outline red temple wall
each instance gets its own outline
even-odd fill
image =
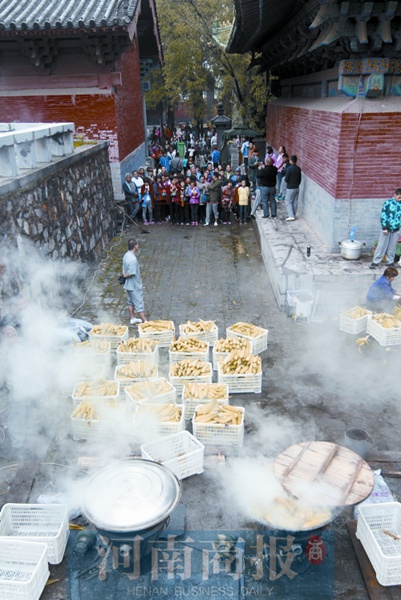
[[[304,173],[335,198],[388,198],[401,183],[395,152],[401,141],[401,112],[363,113],[349,113],[309,109],[272,103],[267,108],[267,140],[276,150],[281,145],[285,145],[287,152],[298,156],[298,162]]]
[[[96,93],[95,87],[92,94],[74,94],[70,76],[63,86],[62,76],[58,76],[58,87],[70,89],[72,93],[68,94],[27,95],[0,96],[0,112],[3,121],[26,122],[74,122],[76,134],[83,134],[88,140],[109,140],[109,155],[112,162],[121,161],[144,142],[144,132],[138,43],[131,51],[123,54],[115,69],[121,73],[122,84],[103,94]],[[75,86],[82,87],[82,76],[79,76]]]
[[[121,59],[116,66],[116,70],[121,72],[122,82],[122,86],[118,87],[118,91],[115,97],[115,106],[116,124],[118,133],[118,137],[120,161],[123,159],[144,142],[144,130],[142,98],[140,74],[139,48],[136,40],[134,47],[129,52],[123,54]]]

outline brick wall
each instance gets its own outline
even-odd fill
[[[75,122],[76,133],[82,133],[89,139],[102,141],[106,140],[110,142],[109,151],[110,161],[118,161],[118,146],[114,97],[110,95],[98,94],[82,95],[26,96],[0,97],[0,112],[2,121],[9,122]]]
[[[20,96],[0,97],[0,108],[1,120],[5,122],[74,122],[76,134],[84,134],[87,139],[101,141],[105,140],[109,141],[109,151],[110,161],[120,161],[136,150],[144,141],[144,131],[138,43],[127,52],[123,54],[121,60],[117,62],[115,70],[121,72],[122,86],[115,88],[116,93],[111,92],[99,94],[94,93],[90,94],[69,94]]]
[[[301,108],[294,106],[282,106],[278,103],[267,106],[267,141],[276,149],[283,144],[289,153],[294,153],[298,155],[300,165],[305,174],[335,198],[387,198],[392,194],[395,188],[401,186],[401,178],[395,153],[401,142],[401,112],[365,113],[356,113],[334,112]]]
[[[140,75],[140,68],[138,42],[136,42],[129,52],[123,54],[121,59],[116,66],[116,70],[121,71],[122,81],[122,86],[118,88],[118,92],[115,98],[115,108],[119,145],[119,160],[121,161],[131,153],[144,142],[145,137],[144,130],[142,97]]]

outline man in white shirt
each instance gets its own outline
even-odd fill
[[[137,170],[134,170],[132,174],[132,180],[135,184],[138,190],[140,190],[144,182],[143,183],[143,179],[139,174]]]
[[[131,326],[146,321],[144,312],[144,308],[142,282],[139,265],[135,254],[139,246],[135,239],[128,239],[128,249],[123,258],[123,275],[126,280],[124,287],[127,293],[128,299],[128,306]],[[135,309],[138,313],[139,319],[135,317]]]

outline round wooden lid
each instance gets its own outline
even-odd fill
[[[372,491],[374,484],[373,472],[367,463],[359,455],[347,448],[331,442],[313,441],[297,444],[289,447],[278,455],[274,463],[274,473],[288,493],[297,498],[309,499],[326,506],[343,506],[356,504],[364,500]]]

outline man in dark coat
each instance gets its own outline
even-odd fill
[[[267,158],[265,162],[265,166],[259,169],[256,174],[259,184],[263,209],[263,218],[269,218],[269,210],[273,219],[277,219],[277,208],[275,196],[277,173],[277,168],[274,166],[271,158]]]
[[[288,214],[286,221],[294,221],[297,213],[299,193],[299,188],[302,178],[301,168],[297,164],[297,155],[291,155],[289,161],[289,165],[286,170],[285,179],[287,185],[287,189],[285,198],[285,202]]]

